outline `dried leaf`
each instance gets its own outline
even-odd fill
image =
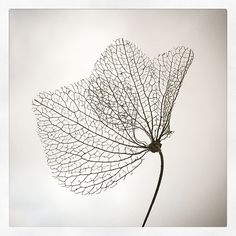
[[[76,193],[89,194],[98,193],[108,188],[116,185],[119,180],[123,179],[141,164],[147,152],[157,152],[160,147],[160,142],[171,134],[170,127],[170,118],[173,107],[184,77],[193,59],[193,51],[184,47],[178,47],[151,60],[138,49],[134,44],[122,39],[118,39],[108,47],[98,60],[90,77],[68,86],[63,87],[53,92],[41,92],[33,102],[33,109],[37,117],[38,133],[44,146],[48,163],[54,175],[62,185],[68,187]],[[148,137],[149,143],[140,136],[140,131]]]

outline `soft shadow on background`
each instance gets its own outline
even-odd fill
[[[140,226],[146,213],[154,192],[159,172],[159,158],[149,155],[139,168],[130,176],[115,187],[99,195],[91,196],[77,195],[65,188],[60,187],[51,176],[42,147],[36,131],[36,124],[31,105],[32,100],[39,92],[54,90],[61,86],[67,85],[89,76],[97,59],[107,46],[115,39],[122,37],[133,42],[151,58],[174,47],[181,45],[190,47],[195,52],[195,58],[185,78],[172,115],[171,129],[175,131],[171,138],[163,142],[163,152],[165,156],[165,170],[161,188],[146,226],[226,226],[227,219],[226,142],[226,10],[10,10],[10,226]]]

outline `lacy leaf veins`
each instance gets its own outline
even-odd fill
[[[77,193],[90,194],[98,193],[114,186],[137,168],[142,162],[148,152],[159,153],[161,162],[161,169],[156,190],[142,226],[144,226],[148,217],[160,186],[164,167],[164,162],[161,150],[161,142],[171,134],[170,125],[171,113],[177,96],[187,71],[193,60],[193,51],[182,46],[159,55],[151,61],[135,44],[123,39],[117,39],[102,53],[100,58],[95,64],[94,69],[90,77],[51,92],[40,93],[33,101],[33,109],[37,118],[38,133],[44,147],[48,163],[54,175],[62,185]],[[143,141],[138,134],[141,132],[148,137],[149,142]]]

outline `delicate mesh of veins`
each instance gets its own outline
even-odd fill
[[[146,153],[150,151],[149,144],[156,141],[160,142],[170,135],[170,118],[173,107],[184,77],[193,59],[193,51],[184,47],[178,47],[159,55],[151,61],[145,54],[132,43],[123,39],[118,39],[108,47],[95,64],[94,70],[89,78],[80,81],[53,91],[40,93],[33,101],[33,109],[37,118],[38,133],[44,146],[48,164],[53,174],[63,186],[69,187],[74,193],[88,194],[99,193],[103,190],[116,185],[119,180],[124,179],[138,167],[144,159]],[[150,139],[150,143],[140,140],[138,135],[139,131],[145,133]]]

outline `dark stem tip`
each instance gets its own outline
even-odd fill
[[[162,145],[159,140],[155,140],[157,141],[153,141],[153,142],[149,144],[148,148],[151,152],[155,153],[156,152],[160,152],[161,151],[161,147]]]

